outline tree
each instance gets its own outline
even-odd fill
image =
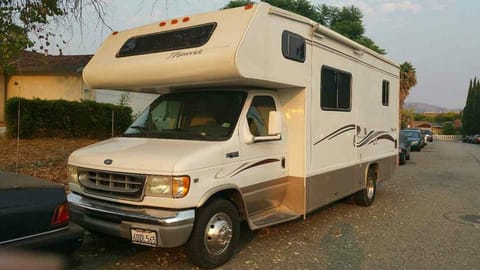
[[[2,0],[0,3],[0,70],[9,73],[13,71],[13,65],[25,49],[38,45],[42,52],[48,53],[50,46],[59,46],[53,40],[56,34],[48,30],[48,25],[58,19],[63,18],[74,19],[78,21],[82,21],[82,12],[85,7],[92,7],[97,13],[100,20],[104,23],[103,18],[104,16],[102,0]]]
[[[302,15],[331,29],[381,54],[385,54],[387,52],[374,43],[374,41],[364,35],[365,31],[362,20],[363,16],[360,9],[354,6],[340,8],[323,4],[315,6],[308,0],[260,0],[289,11]],[[252,1],[246,0],[232,0],[223,9],[242,6],[253,2]]]
[[[336,32],[341,33],[345,36],[353,40],[357,40],[361,38],[364,34],[365,30],[362,24],[362,19],[363,15],[359,9],[353,6],[348,7],[344,7],[340,9],[334,7],[331,11],[331,15],[330,21],[328,25],[326,25]]]
[[[233,0],[228,3],[221,9],[226,9],[238,7],[244,6],[248,4],[253,3],[252,1],[248,0]]]
[[[452,122],[448,121],[449,122],[445,122],[442,126],[442,134],[445,135],[453,135],[457,134],[457,131]]]
[[[462,133],[465,135],[480,133],[480,81],[478,81],[476,77],[472,80],[470,80],[466,104],[463,111],[463,120]]]
[[[406,98],[409,94],[410,89],[414,87],[417,84],[416,71],[412,64],[409,62],[404,62],[404,63],[400,65],[400,109],[402,109]]]
[[[414,119],[415,115],[415,111],[414,108],[410,108],[412,109],[403,109],[402,108],[400,117],[401,117],[400,121],[400,125],[402,129],[405,128],[409,127],[409,126]]]

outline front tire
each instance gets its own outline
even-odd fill
[[[370,168],[367,174],[366,185],[365,189],[361,190],[354,194],[354,200],[357,205],[364,206],[370,206],[374,201],[376,193],[376,176],[375,172],[371,169]]]
[[[239,241],[240,231],[240,224],[238,212],[236,208],[230,201],[223,199],[217,199],[198,209],[194,226],[192,233],[186,247],[187,256],[191,263],[200,267],[208,269],[214,268],[223,265],[233,256],[237,249]]]

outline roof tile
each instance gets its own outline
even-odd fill
[[[80,73],[93,56],[94,55],[60,55],[56,56],[52,55],[47,55],[35,52],[29,51],[24,51],[23,54],[14,65],[16,69],[15,74],[30,74],[59,73]]]

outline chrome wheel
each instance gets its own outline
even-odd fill
[[[217,255],[221,254],[228,248],[232,238],[232,230],[233,226],[230,218],[227,214],[223,213],[217,213],[211,217],[206,226],[204,236],[204,243],[208,252],[212,255]]]
[[[373,198],[375,191],[375,185],[373,179],[371,179],[369,178],[367,182],[367,196],[368,200],[371,200]]]
[[[376,174],[373,168],[369,168],[368,173],[367,171],[366,179],[365,188],[359,191],[353,195],[355,201],[358,205],[365,206],[370,206],[373,202],[375,198],[376,194]]]

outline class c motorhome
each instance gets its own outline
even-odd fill
[[[186,244],[187,256],[194,264],[208,268],[219,266],[232,257],[239,243],[240,222],[245,221],[252,230],[300,218],[325,205],[351,195],[358,204],[368,206],[374,201],[377,183],[391,177],[397,163],[399,66],[388,59],[302,16],[262,3],[174,19],[110,34],[83,71],[84,79],[91,88],[120,89],[163,94],[145,109],[123,135],[82,148],[72,153],[68,161],[70,192],[68,196],[74,220],[88,229],[126,238],[137,244],[161,247],[172,247]]]

